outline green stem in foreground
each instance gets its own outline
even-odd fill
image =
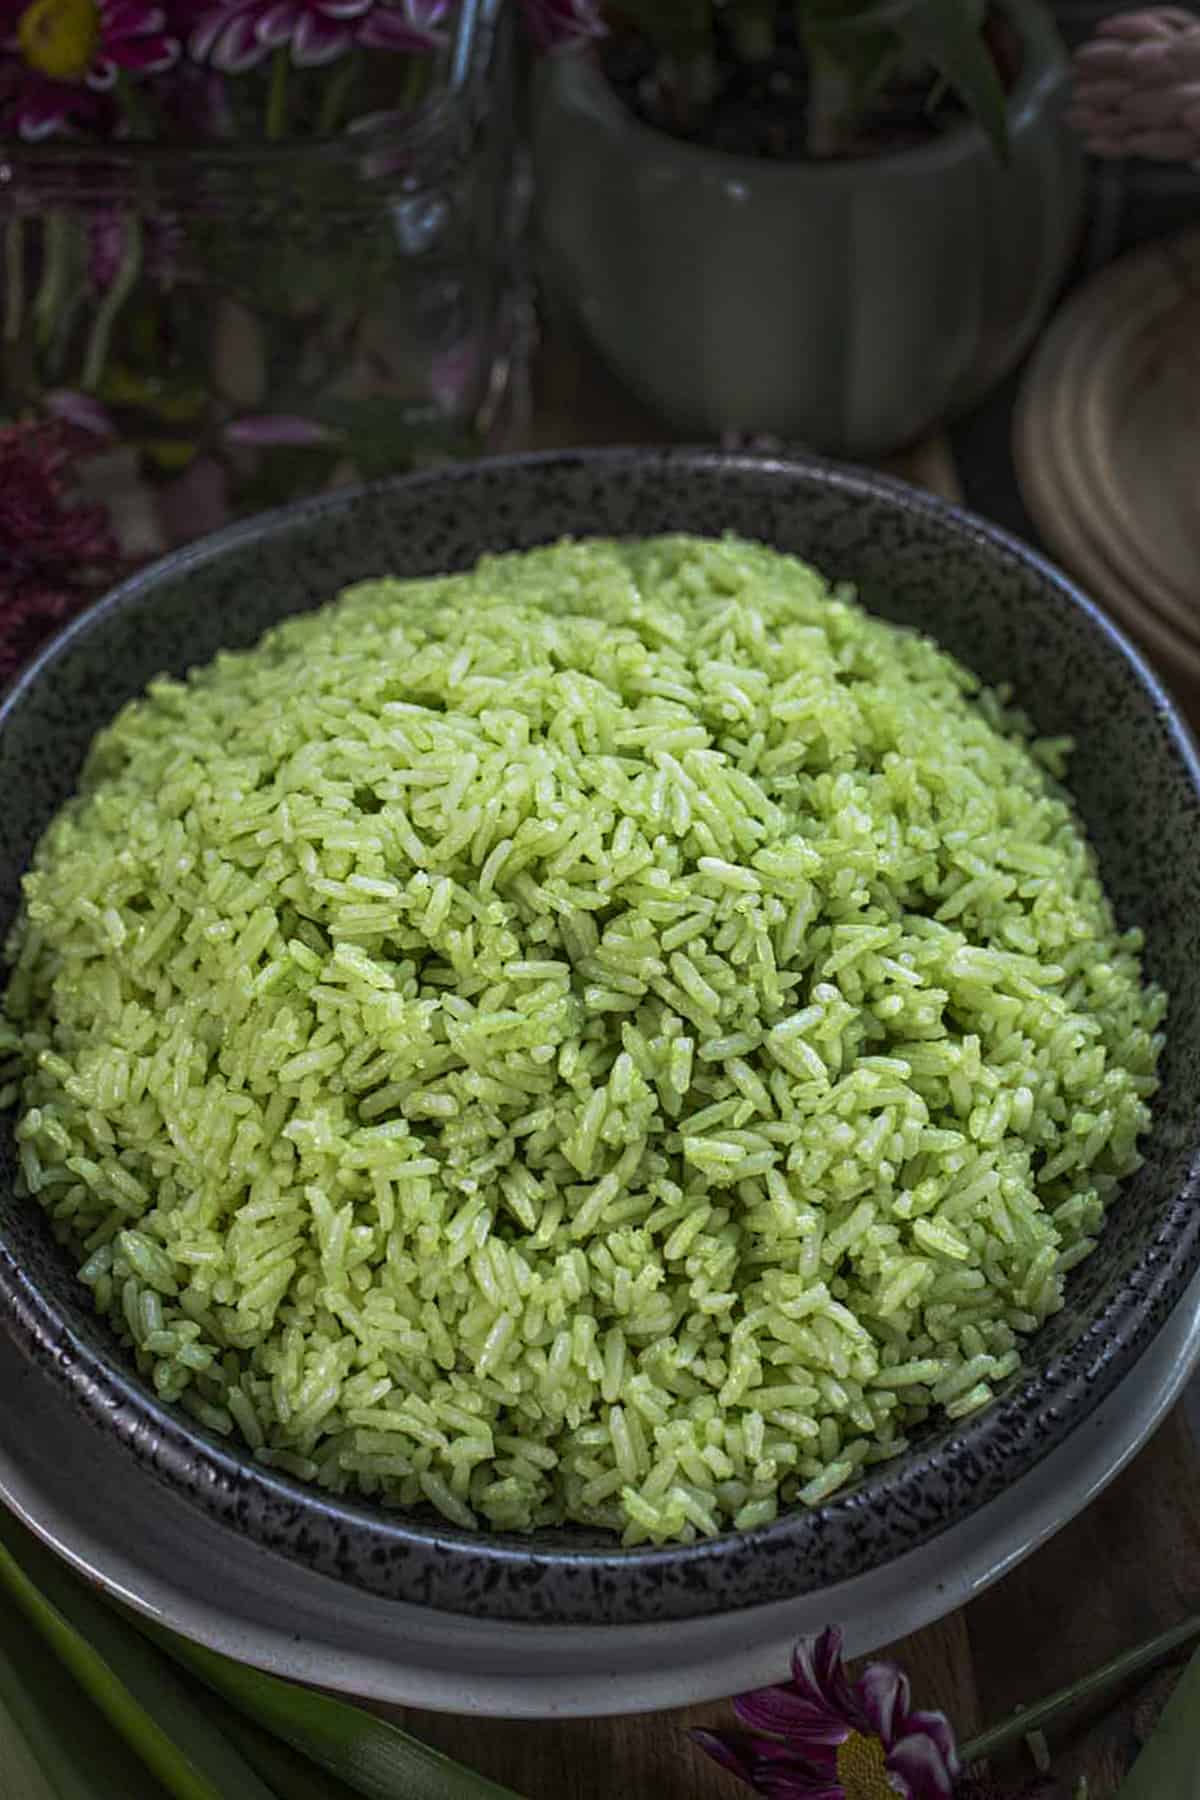
[[[33,315],[37,342],[43,351],[51,342],[61,311],[70,252],[69,239],[69,223],[66,213],[57,207],[45,217],[43,228],[43,269],[33,305]]]
[[[5,228],[4,240],[5,295],[4,318],[4,337],[6,342],[15,343],[20,338],[24,308],[24,218],[17,214],[9,220]]]
[[[120,264],[97,309],[88,343],[81,385],[85,392],[94,392],[102,379],[108,357],[113,327],[119,313],[135,284],[142,265],[142,228],[139,216],[132,212],[125,220],[125,239]]]
[[[124,71],[118,71],[115,89],[122,110],[134,138],[143,141],[152,141],[157,135],[151,113],[144,98]]]
[[[266,135],[269,141],[279,141],[285,135],[286,121],[289,53],[287,45],[280,45],[273,53],[270,85],[266,117]]]
[[[1044,1728],[1085,1702],[1095,1699],[1163,1662],[1174,1652],[1200,1636],[1200,1614],[1194,1616],[1112,1660],[1093,1672],[959,1747],[960,1759],[965,1767],[1022,1740],[1030,1732]]]
[[[317,135],[323,137],[332,134],[342,123],[348,97],[358,78],[362,59],[362,51],[356,46],[342,58],[341,65],[326,86],[317,126]]]
[[[775,49],[776,9],[777,0],[744,0],[744,5],[729,9],[728,24],[738,56],[745,62],[758,63],[768,61]]]

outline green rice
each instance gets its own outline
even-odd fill
[[[764,1523],[785,1503],[817,1504],[932,1418],[974,1412],[1018,1368],[1021,1342],[1061,1305],[1065,1274],[1091,1250],[1149,1119],[1165,998],[1142,983],[1137,932],[1119,934],[1061,780],[1067,746],[1043,741],[931,642],[875,620],[800,562],[743,540],[562,543],[441,580],[372,581],[180,681],[159,679],[97,739],[81,787],[41,841],[12,940],[0,1079],[17,1098],[22,1176],[157,1391],[278,1470],[403,1507],[431,1505],[456,1524],[522,1530],[569,1519],[655,1542]]]

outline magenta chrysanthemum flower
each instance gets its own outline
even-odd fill
[[[36,142],[58,134],[86,131],[98,135],[105,135],[115,122],[109,98],[79,84],[51,80],[14,59],[0,73],[0,136],[18,136],[27,141]]]
[[[98,506],[80,503],[73,491],[74,462],[94,452],[100,441],[65,424],[26,422],[0,430],[0,685],[4,684],[52,632],[122,571],[123,558],[106,513]]]
[[[171,67],[179,56],[180,44],[168,31],[163,8],[146,0],[33,0],[17,15],[8,47],[16,50],[29,69],[55,84],[84,84],[97,91],[111,90],[122,70],[137,74],[158,73]]]
[[[104,91],[114,84],[120,71],[138,74],[160,73],[172,67],[179,57],[180,43],[166,29],[166,14],[160,6],[146,4],[144,0],[99,0],[99,44],[86,80],[90,86]]]
[[[801,1641],[794,1652],[792,1682],[741,1696],[734,1709],[745,1732],[693,1732],[696,1741],[713,1757],[762,1796],[784,1800],[951,1800],[959,1768],[952,1729],[942,1713],[911,1710],[908,1678],[893,1665],[873,1662],[853,1685],[843,1669],[841,1632],[829,1627],[816,1638]]]
[[[600,0],[521,0],[521,8],[527,28],[538,50],[549,51],[568,48],[605,35],[606,29],[601,13]]]
[[[96,451],[100,440],[70,423],[56,420],[47,422],[24,422],[0,429],[0,568],[3,572],[5,598],[14,598],[26,586],[41,588],[52,585],[74,591],[94,586],[96,579],[109,578],[121,555],[105,512],[99,506],[80,504],[73,493],[75,464]]]
[[[363,47],[414,53],[428,52],[441,47],[446,37],[445,23],[451,0],[401,0],[400,4],[378,4],[372,7],[357,31],[356,39]]]
[[[291,60],[301,67],[331,62],[357,42],[367,47],[408,51],[428,51],[444,41],[440,25],[448,10],[450,0],[402,0],[396,4],[377,4],[375,0],[220,0],[200,18],[191,35],[189,47],[193,59],[232,73],[248,70],[277,48],[290,46]]]

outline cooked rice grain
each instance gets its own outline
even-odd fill
[[[96,740],[81,789],[42,839],[13,938],[0,1082],[19,1080],[22,1175],[156,1390],[271,1465],[321,1484],[504,1529],[580,1520],[638,1543],[765,1523],[783,1502],[818,1503],[940,1411],[956,1418],[982,1405],[1019,1364],[1020,1342],[1062,1304],[1064,1274],[1091,1248],[1148,1121],[1165,999],[1141,983],[1138,933],[1119,934],[1059,779],[1065,746],[1032,743],[1022,721],[930,642],[874,620],[800,562],[747,542],[562,543],[443,580],[373,581],[181,681],[159,679]]]

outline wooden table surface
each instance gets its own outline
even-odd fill
[[[918,1704],[943,1708],[963,1739],[1200,1609],[1200,1450],[1179,1408],[1121,1476],[1072,1524],[967,1607],[888,1649],[909,1673]],[[534,1723],[478,1720],[414,1711],[401,1715],[410,1730],[532,1800],[732,1800],[745,1790],[688,1744],[688,1726],[730,1722],[729,1703],[711,1703],[676,1712],[612,1719]],[[593,365],[580,347],[560,332],[537,360],[530,409],[517,422],[513,440],[530,448],[663,441],[663,429]],[[1055,1738],[1054,1797],[1071,1800],[1078,1776],[1088,1776],[1087,1800],[1109,1800],[1133,1755],[1148,1698],[1145,1685],[1097,1720],[1082,1720],[1070,1735]],[[953,498],[958,494],[954,463],[943,440],[932,441],[888,462],[893,471]],[[1019,1755],[999,1770],[1004,1794],[1015,1791],[1034,1771]]]

